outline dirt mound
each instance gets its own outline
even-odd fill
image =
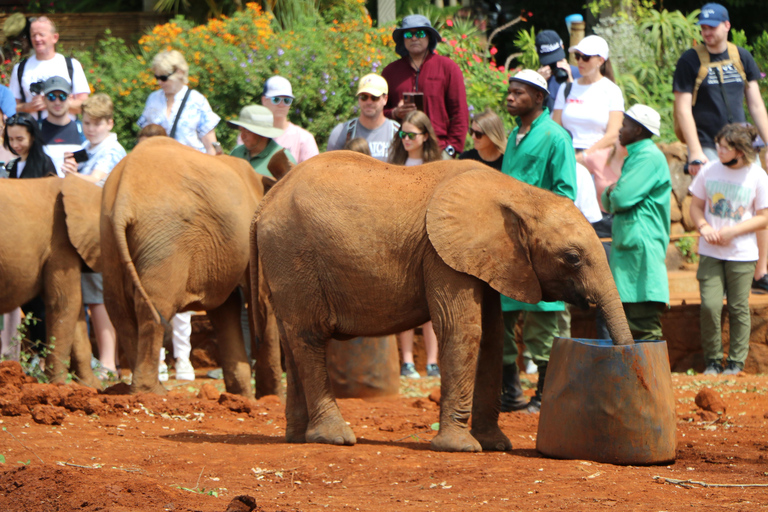
[[[725,414],[727,408],[725,403],[719,394],[711,388],[706,387],[699,391],[695,398],[695,404],[705,411],[717,414]]]

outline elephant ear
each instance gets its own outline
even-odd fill
[[[428,205],[426,222],[429,239],[442,260],[453,269],[479,278],[501,293],[521,302],[538,303],[542,297],[540,284],[532,266],[526,231],[520,217],[516,212],[520,206],[514,203],[516,196],[524,200],[521,188],[522,184],[501,173],[487,169],[474,169],[449,178],[438,185]]]
[[[62,190],[64,208],[69,239],[79,254],[90,268],[97,272],[101,272],[100,229],[100,216],[102,188],[75,175],[68,175],[63,179]]]
[[[279,180],[283,177],[293,168],[294,164],[290,161],[285,152],[284,148],[273,155],[267,165],[267,168],[274,177]]]

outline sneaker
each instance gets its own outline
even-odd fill
[[[176,380],[195,381],[195,376],[194,369],[189,359],[177,358],[175,363],[176,375]]]
[[[438,365],[436,364],[430,364],[426,365],[427,376],[430,377],[441,377],[440,371]]]
[[[527,361],[526,359],[525,373],[528,374],[534,374],[538,373],[538,367],[532,360],[528,359]]]
[[[422,376],[417,372],[413,363],[403,363],[401,367],[401,377],[411,378],[412,379],[418,379]]]
[[[717,375],[722,374],[724,370],[723,365],[715,361],[710,361],[707,366],[703,374],[706,375]]]
[[[168,367],[164,360],[163,361],[159,363],[158,375],[160,383],[161,382],[165,382],[169,380],[169,376]]]
[[[541,405],[541,400],[535,397],[533,397],[527,405],[526,410],[526,412],[533,414],[538,413],[540,413]]]
[[[722,372],[723,375],[738,375],[742,370],[742,369],[737,363],[730,361],[728,361],[726,366],[724,370]]]
[[[768,293],[768,274],[767,274],[756,280],[753,279],[752,286],[752,290],[758,293]]]

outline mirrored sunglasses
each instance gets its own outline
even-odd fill
[[[270,98],[273,105],[278,105],[282,103],[283,103],[287,106],[291,105],[293,101],[293,98],[289,97],[273,97],[271,98]]]
[[[399,130],[398,133],[399,137],[402,139],[408,138],[409,140],[413,140],[419,135],[423,134],[423,132],[406,132],[402,130]]]
[[[61,92],[55,93],[57,92],[50,92],[46,94],[46,98],[50,101],[53,102],[57,99],[62,102],[66,101],[68,97],[68,94]]]
[[[376,96],[364,93],[362,93],[358,95],[358,99],[364,102],[370,100],[375,102],[379,100],[382,96]]]
[[[405,31],[403,34],[404,39],[413,39],[411,38],[422,39],[428,36],[425,30],[418,30],[414,31]]]

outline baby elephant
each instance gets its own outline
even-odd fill
[[[473,161],[444,161],[408,168],[381,163],[371,158],[351,152],[332,152],[312,158],[296,167],[267,194],[257,212],[251,230],[251,281],[264,280],[280,328],[287,369],[287,441],[354,445],[356,438],[341,416],[330,388],[325,362],[326,343],[332,338],[347,339],[357,336],[379,336],[412,328],[432,319],[439,342],[442,396],[439,433],[431,443],[434,450],[453,451],[508,450],[512,445],[498,427],[499,399],[501,389],[503,328],[499,293],[527,302],[565,300],[585,307],[590,301],[602,307],[615,344],[631,344],[632,339],[604,252],[592,227],[569,200],[522,183]],[[255,309],[257,325],[264,323]],[[471,410],[472,432],[467,428]]]

